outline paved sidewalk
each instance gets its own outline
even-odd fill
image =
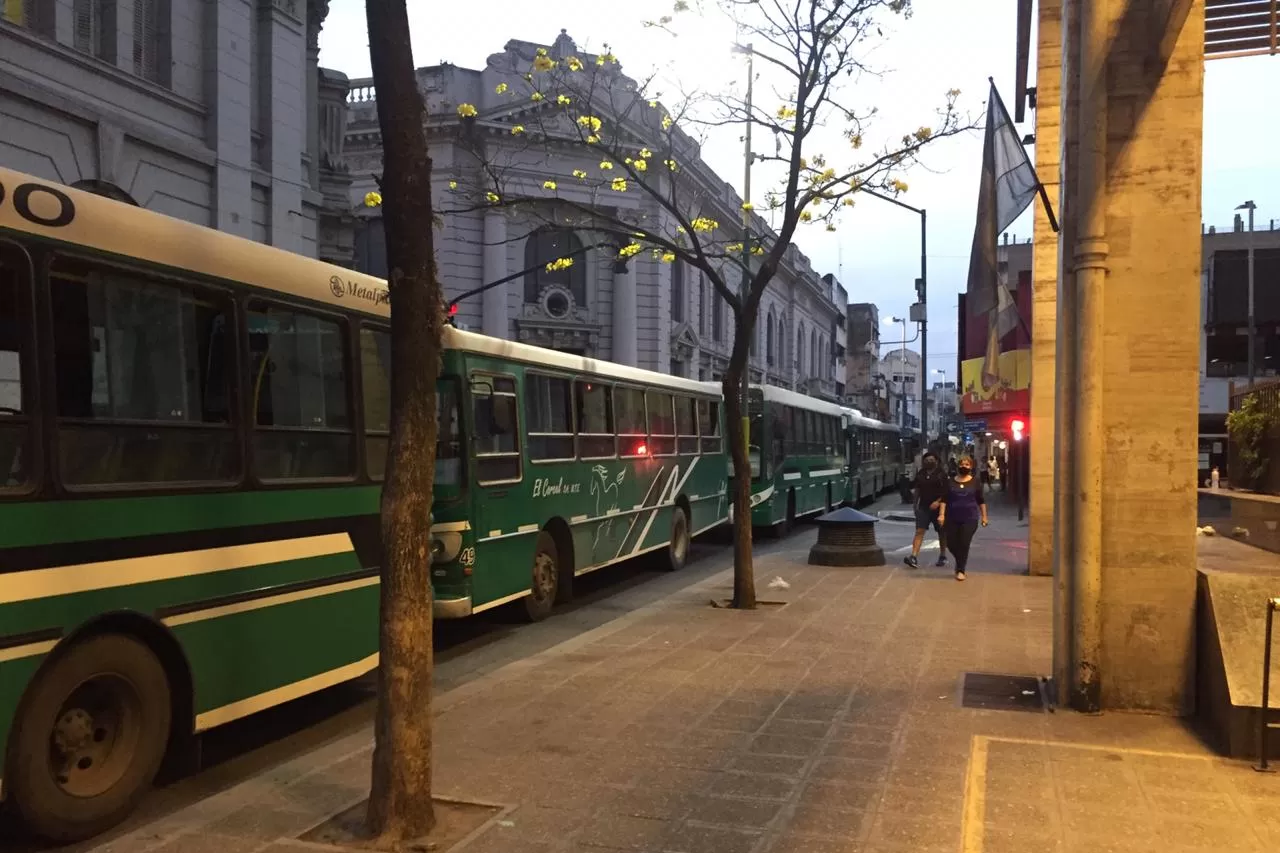
[[[967,583],[956,583],[947,569],[906,570],[893,552],[910,541],[910,525],[876,525],[890,565],[867,570],[807,567],[811,526],[756,563],[762,597],[787,602],[748,613],[713,609],[706,602],[727,592],[730,576],[724,572],[566,642],[447,692],[438,701],[435,735],[437,795],[515,807],[466,846],[466,853],[548,853],[623,850],[682,853],[891,853],[1046,851],[1259,851],[1280,849],[1280,778],[1213,757],[1180,721],[1142,716],[973,710],[961,707],[959,684],[964,671],[1037,676],[1049,672],[1051,580],[1017,574],[1018,523],[1003,513],[976,539]],[[299,853],[329,848],[288,840],[367,793],[371,735],[365,730],[97,848],[102,853]],[[764,588],[775,575],[791,583],[785,592]]]

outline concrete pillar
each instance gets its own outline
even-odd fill
[[[1078,447],[1059,439],[1055,523],[1066,617],[1057,621],[1056,645],[1070,648],[1063,692],[1078,696],[1081,680],[1096,676],[1100,708],[1189,713],[1193,702],[1197,418],[1204,3],[1195,0],[1164,67],[1156,59],[1164,22],[1152,16],[1159,4],[1138,4],[1114,0],[1066,0],[1064,99],[1063,254],[1073,265],[1064,270],[1057,331],[1060,356],[1057,435],[1081,433],[1098,423],[1098,471],[1083,469]],[[1107,20],[1101,44],[1107,82],[1101,104],[1106,133],[1100,162],[1105,179],[1101,233],[1085,233],[1083,215],[1090,205],[1088,184],[1082,180],[1080,101],[1092,88],[1082,84],[1080,12],[1100,4]],[[1106,267],[1095,314],[1088,313],[1077,286],[1095,276],[1100,263]],[[1077,664],[1087,655],[1090,638],[1079,632],[1097,610],[1095,673],[1083,676]],[[1095,553],[1100,567],[1095,601],[1088,600],[1090,584],[1074,583]],[[1072,340],[1098,343],[1098,358],[1065,345]],[[1101,521],[1096,527],[1081,523],[1082,512]]]
[[[1029,433],[1030,470],[1028,567],[1031,575],[1047,576],[1053,573],[1054,415],[1057,310],[1059,266],[1058,240],[1042,204],[1034,204],[1034,235],[1032,275],[1030,422]],[[1035,126],[1035,167],[1054,210],[1059,210],[1062,48],[1061,25],[1063,0],[1039,0]]]
[[[251,16],[254,12],[250,0],[222,0],[205,5],[206,22],[204,56],[206,103],[208,107],[208,144],[216,152],[214,228],[252,240],[251,191],[250,84]]]
[[[612,361],[629,366],[638,366],[637,329],[636,314],[637,306],[634,265],[620,258],[614,265],[612,319]]]
[[[270,219],[269,235],[272,246],[308,255],[311,250],[304,242],[302,231],[302,185],[310,179],[303,174],[301,156],[307,150],[306,105],[306,42],[303,22],[297,5],[286,0],[265,0],[260,17],[260,39],[271,46],[258,70],[265,78],[264,96],[268,97],[270,124],[260,129],[269,139],[269,160],[271,176]]]
[[[488,284],[509,275],[507,256],[507,233],[506,220],[501,211],[489,210],[484,213],[483,233],[482,284]],[[508,283],[503,283],[484,291],[482,295],[482,326],[484,334],[501,339],[509,339],[508,304]]]

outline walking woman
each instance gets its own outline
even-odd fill
[[[964,455],[959,460],[957,474],[949,483],[941,503],[938,520],[943,526],[945,541],[955,560],[955,576],[957,581],[965,580],[967,563],[972,539],[979,525],[986,527],[989,521],[981,482],[974,477],[974,462],[972,456]]]

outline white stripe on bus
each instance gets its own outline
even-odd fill
[[[255,599],[173,616],[162,620],[166,626],[175,627],[300,601],[327,596],[375,585],[380,583],[380,576],[374,575],[366,578],[359,578],[341,583]]]
[[[783,473],[783,481],[792,481],[797,480],[802,478],[803,474],[798,472],[794,472],[790,473]]]
[[[826,469],[810,471],[810,476],[813,477],[836,476],[842,473],[841,469]]]
[[[54,649],[59,640],[50,640],[0,649],[0,662],[19,659],[46,654]]]
[[[377,668],[379,659],[378,652],[366,658],[254,696],[249,697],[197,715],[195,721],[195,729],[197,733],[341,683],[355,679]]]
[[[471,526],[469,521],[463,520],[464,521],[446,522],[438,522],[433,524],[431,528],[432,532],[463,532],[471,530]]]
[[[0,605],[48,597],[200,575],[295,560],[353,552],[354,547],[347,532],[263,542],[193,551],[168,553],[151,556],[72,565],[0,574]]]
[[[518,526],[517,532],[522,533],[531,532],[539,530],[539,526],[536,524],[526,524]]]
[[[659,480],[662,476],[666,469],[664,465],[657,473],[651,481],[642,503],[636,506],[637,514],[634,514],[631,523],[628,528],[627,532],[622,539],[616,552],[613,560],[616,561],[622,558],[622,551],[626,543],[634,529],[639,517],[638,512],[644,509],[647,504],[652,493]],[[665,494],[665,483],[663,490],[658,499],[660,503]]]
[[[662,502],[662,506],[666,506],[668,501],[673,501],[688,481],[697,463],[701,457],[693,457],[681,480],[677,484],[675,480],[679,475],[678,465],[669,481],[670,489],[666,489],[661,497],[667,500]],[[647,535],[657,515],[658,509],[656,508],[650,516],[644,528],[633,549],[633,557]]]

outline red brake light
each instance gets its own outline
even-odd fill
[[[1020,419],[1015,419],[1011,421],[1011,428],[1015,442],[1023,440],[1025,429],[1025,422]]]
[[[452,317],[456,315],[458,311],[458,306],[456,303],[452,303],[449,305],[448,312],[449,316]]]
[[[644,442],[640,442],[636,447],[634,455],[641,456],[647,455],[647,446]]]

